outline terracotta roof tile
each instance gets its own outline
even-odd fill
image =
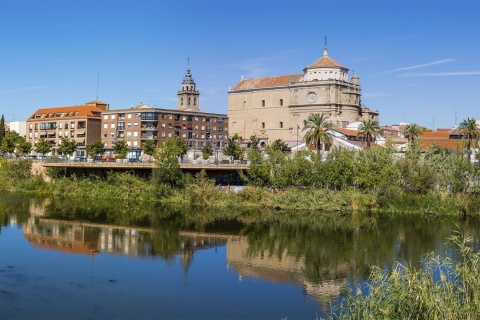
[[[339,67],[347,70],[349,69],[345,67],[333,59],[328,56],[322,56],[322,57],[309,66],[308,68],[328,67]]]
[[[75,117],[99,117],[94,115],[94,113],[100,113],[104,112],[102,110],[94,106],[67,106],[65,107],[45,108],[39,109],[33,114],[28,118],[34,120],[36,115],[40,115],[44,114],[45,115],[59,113],[66,113],[67,117],[69,112],[79,112]],[[40,119],[46,119],[45,118]]]
[[[450,132],[425,132],[418,138],[423,139],[449,139],[450,135]]]
[[[293,74],[294,75],[271,76],[273,77],[255,78],[242,80],[231,90],[234,91],[238,90],[259,89],[263,88],[276,87],[287,86],[293,82],[297,82],[301,80],[304,74]]]
[[[344,134],[348,136],[352,136],[356,137],[358,133],[358,131],[349,129],[341,128],[335,128],[335,130]]]
[[[423,151],[427,150],[432,144],[434,144],[439,147],[444,148],[453,149],[457,149],[462,148],[462,140],[460,139],[420,139],[419,141],[420,145],[420,149]]]

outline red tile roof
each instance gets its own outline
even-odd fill
[[[231,91],[240,90],[257,89],[273,87],[278,87],[287,86],[293,82],[297,82],[301,80],[304,74],[293,74],[294,75],[271,76],[273,77],[256,78],[241,80]]]
[[[333,59],[326,55],[324,56],[323,56],[308,67],[309,68],[328,67],[339,67],[348,70],[348,68],[346,68],[342,65]]]
[[[100,117],[93,114],[100,114],[104,111],[94,106],[68,106],[64,107],[46,108],[39,109],[33,114],[28,118],[34,121],[36,115],[46,115],[41,118],[36,119],[46,119],[49,114],[53,115],[57,113],[66,113],[65,117],[74,117],[72,116],[81,117]],[[78,114],[74,114],[70,116],[67,114],[71,112],[78,112]],[[60,118],[58,117],[51,117],[54,118]]]
[[[352,136],[356,137],[358,133],[358,131],[349,129],[341,128],[335,128],[335,130],[344,134],[348,136]]]
[[[460,139],[420,139],[419,141],[420,145],[420,149],[423,151],[427,150],[430,146],[434,144],[439,147],[443,148],[454,149],[458,149],[462,148],[462,140]]]
[[[450,132],[445,132],[441,131],[443,132],[425,132],[418,138],[423,139],[449,139],[450,135]]]

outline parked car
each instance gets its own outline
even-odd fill
[[[101,162],[115,162],[115,159],[111,157],[108,157],[100,159],[103,161]]]

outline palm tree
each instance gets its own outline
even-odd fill
[[[476,123],[475,119],[467,118],[468,119],[462,121],[459,126],[459,129],[462,134],[464,138],[468,139],[468,150],[470,150],[472,141],[473,140],[477,139],[480,135],[480,131]]]
[[[332,139],[328,134],[328,131],[333,129],[333,124],[327,121],[328,117],[323,114],[316,113],[318,114],[311,114],[308,118],[306,123],[302,131],[307,131],[304,137],[305,141],[309,148],[314,144],[316,147],[317,153],[320,153],[322,145],[322,143],[331,143]]]
[[[360,137],[362,140],[367,142],[367,148],[371,147],[370,146],[370,142],[376,140],[376,136],[382,133],[382,131],[378,123],[378,121],[370,119],[365,119],[364,118],[358,127],[358,132],[357,137]]]
[[[404,131],[404,135],[408,137],[408,142],[413,141],[419,136],[423,133],[423,129],[419,126],[416,124],[408,124],[405,129]]]

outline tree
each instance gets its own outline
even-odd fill
[[[476,123],[475,119],[471,118],[467,118],[467,119],[462,121],[459,126],[459,129],[463,136],[463,138],[466,138],[468,142],[468,150],[470,150],[472,145],[472,141],[477,139],[480,135],[480,131]]]
[[[157,144],[156,140],[148,140],[144,143],[143,143],[141,148],[144,154],[151,156],[153,156],[154,155],[157,148]]]
[[[320,153],[322,148],[322,144],[327,143],[331,143],[332,139],[327,132],[333,129],[333,124],[327,121],[328,117],[323,114],[316,113],[318,114],[311,114],[308,118],[306,123],[302,131],[307,131],[304,138],[309,149],[311,149],[312,145],[315,145],[318,154]]]
[[[88,155],[94,156],[98,156],[104,153],[104,144],[101,140],[97,140],[95,141],[87,147],[87,151]]]
[[[250,150],[259,150],[259,146],[260,140],[256,135],[252,135],[250,138],[250,141],[248,142],[248,146]]]
[[[274,150],[278,151],[285,152],[288,150],[288,146],[282,139],[278,139],[274,141],[270,147]]]
[[[41,154],[44,155],[50,152],[51,150],[51,146],[50,142],[44,139],[45,138],[40,138],[37,143],[36,148],[36,152]]]
[[[157,150],[155,154],[156,162],[158,169],[154,170],[154,178],[161,183],[167,183],[173,186],[179,186],[182,182],[182,174],[179,163],[179,158],[186,154],[188,150],[188,144],[182,139],[175,137],[166,139],[161,146]]]
[[[9,138],[4,138],[1,145],[1,151],[5,153],[8,153],[13,154],[15,150],[16,146],[16,143],[13,138],[7,137]]]
[[[232,157],[232,160],[236,160],[239,159],[242,154],[242,150],[239,143],[236,141],[235,136],[231,137],[227,137],[227,145],[224,150],[224,154],[228,156]]]
[[[358,132],[357,137],[360,137],[362,140],[367,142],[367,148],[371,147],[370,146],[370,142],[371,142],[376,140],[376,136],[381,134],[383,132],[382,131],[378,123],[378,121],[370,119],[365,119],[364,118],[358,127]]]
[[[213,150],[212,146],[208,145],[204,145],[201,150],[203,159],[206,160],[211,156],[213,155]]]
[[[5,137],[5,123],[4,116],[2,113],[2,116],[0,120],[0,146],[2,145],[4,137]]]
[[[22,155],[29,154],[32,150],[33,149],[31,143],[26,141],[25,138],[21,137],[23,138],[17,143],[17,151]]]
[[[74,139],[62,138],[61,139],[60,144],[57,150],[58,152],[59,153],[63,155],[68,155],[73,154],[76,148],[76,142]]]
[[[130,149],[130,148],[125,140],[120,140],[115,142],[114,141],[113,147],[115,151],[116,158],[119,159],[124,159],[128,153]]]
[[[423,133],[423,129],[419,126],[416,124],[408,124],[405,129],[404,131],[404,135],[408,138],[408,142],[413,141],[419,136]]]

